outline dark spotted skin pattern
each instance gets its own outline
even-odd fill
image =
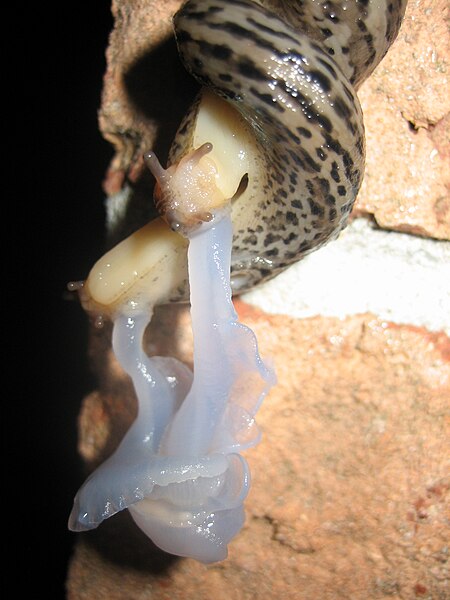
[[[365,144],[363,118],[356,91],[379,63],[396,37],[406,8],[406,0],[344,0],[338,1],[288,0],[189,0],[174,17],[174,27],[181,60],[198,82],[234,105],[253,129],[259,152],[253,173],[249,173],[249,194],[233,203],[232,212],[234,232],[232,256],[232,283],[234,291],[245,291],[277,274],[288,266],[336,237],[345,226],[362,182],[365,156]],[[198,101],[181,126],[168,161],[173,162],[191,147]]]

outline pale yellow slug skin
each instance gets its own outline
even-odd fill
[[[93,316],[111,319],[118,313],[131,314],[144,308],[179,300],[176,289],[180,288],[179,296],[183,298],[186,294],[185,285],[187,278],[187,240],[181,235],[174,232],[162,218],[157,218],[132,234],[109,251],[94,264],[80,292],[81,301],[85,310]],[[237,111],[222,99],[205,90],[201,100],[194,140],[195,148],[209,141],[213,147],[206,159],[214,164],[216,172],[215,184],[219,195],[225,199],[232,198],[245,174],[250,172],[254,173],[257,162],[254,137]],[[248,190],[244,190],[241,199],[245,200]],[[208,210],[208,206],[202,205],[202,211]]]
[[[131,315],[153,309],[154,305],[170,301],[171,295],[187,276],[185,272],[187,245],[187,240],[180,235],[173,232],[162,218],[156,218],[125,239],[100,258],[94,265],[80,292],[80,296],[83,308],[93,316],[112,319],[118,314]]]

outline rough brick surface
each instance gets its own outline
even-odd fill
[[[400,34],[393,46],[373,75],[362,87],[359,94],[365,116],[367,147],[366,174],[355,208],[358,212],[373,214],[381,227],[442,239],[450,239],[450,125],[450,99],[448,77],[450,66],[450,37],[448,33],[448,4],[446,0],[410,0]]]

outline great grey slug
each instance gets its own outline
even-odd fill
[[[254,172],[248,174],[248,192],[233,203],[233,230],[232,279],[234,288],[247,289],[274,276],[286,267],[336,237],[345,226],[362,181],[365,155],[363,116],[355,91],[379,63],[396,37],[406,8],[406,0],[380,1],[376,0],[308,1],[264,0],[258,3],[248,0],[189,0],[174,17],[174,28],[180,56],[185,67],[202,85],[232,104],[250,125],[257,141],[258,156],[254,158]],[[196,125],[198,102],[181,127],[172,149],[169,162],[174,162],[192,146],[192,132]]]

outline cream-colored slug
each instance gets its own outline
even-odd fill
[[[68,526],[75,531],[91,529],[119,511],[127,508],[140,528],[164,551],[209,563],[226,558],[228,543],[244,524],[243,504],[250,486],[248,465],[241,452],[260,440],[254,416],[276,377],[260,358],[254,334],[238,321],[232,302],[232,291],[245,290],[271,277],[336,236],[345,225],[361,183],[364,163],[364,128],[356,90],[382,58],[398,32],[406,1],[342,0],[338,2],[266,0],[189,0],[173,18],[181,60],[204,88],[181,125],[170,152],[169,167],[164,169],[152,151],[145,158],[156,180],[155,202],[162,215],[113,248],[95,264],[80,292],[84,308],[95,314],[110,317],[114,322],[112,344],[116,358],[132,380],[138,403],[138,416],[114,453],[86,481],[76,495]],[[172,358],[147,356],[142,340],[156,304],[190,298],[194,346],[194,371]]]

